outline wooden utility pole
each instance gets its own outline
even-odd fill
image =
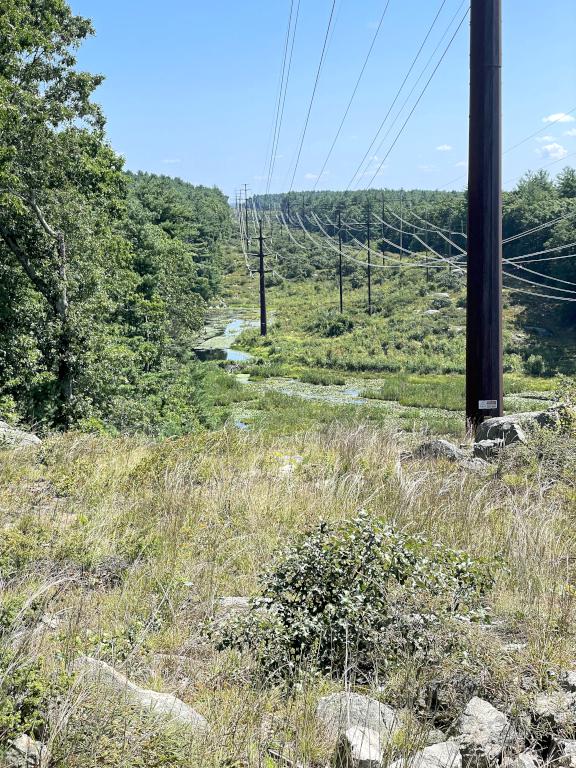
[[[371,279],[371,214],[370,203],[368,200],[367,209],[367,244],[368,252],[367,250],[368,258],[367,275],[368,285],[368,314],[371,315],[372,313]]]
[[[260,309],[260,332],[261,336],[267,336],[267,331],[266,299],[265,292],[265,280],[264,257],[264,239],[262,228],[262,219],[260,216],[259,223],[259,287]]]
[[[341,212],[339,209],[338,216],[338,237],[339,259],[339,303],[340,313],[343,314],[343,286],[342,263],[342,239],[341,216]]]
[[[470,96],[470,122],[468,200],[467,319],[466,384],[466,418],[468,430],[473,433],[485,418],[502,415],[503,410],[502,333],[502,245],[501,136],[501,0],[471,0]]]

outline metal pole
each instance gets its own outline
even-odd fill
[[[484,418],[502,415],[503,410],[502,333],[502,251],[501,136],[501,0],[471,0],[470,100],[470,123],[468,201],[467,335],[466,370],[466,418],[468,431],[475,431]]]
[[[264,238],[262,230],[262,219],[260,216],[259,223],[259,285],[260,307],[260,332],[262,336],[266,336],[267,332],[266,302],[265,291],[264,249],[263,245],[264,241]]]
[[[342,240],[341,217],[341,213],[339,210],[338,215],[338,231],[339,253],[339,303],[340,313],[343,314],[343,286],[342,263]]]

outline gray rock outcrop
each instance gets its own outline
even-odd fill
[[[18,737],[9,743],[5,757],[5,768],[47,768],[50,757],[48,749],[45,745],[33,739],[28,735],[23,734]]]
[[[507,439],[513,443],[515,433],[519,434],[525,440],[524,430],[537,427],[554,427],[559,421],[558,409],[551,408],[550,410],[511,414],[499,417],[495,417],[487,419],[480,424],[477,431],[476,436],[477,441],[488,439]]]
[[[387,768],[461,768],[462,764],[462,757],[458,744],[453,741],[448,741],[435,744],[427,747],[408,758],[402,758],[391,763]]]
[[[5,448],[24,448],[41,444],[40,438],[33,434],[14,427],[3,421],[0,421],[0,449]]]
[[[562,730],[576,725],[576,693],[560,691],[549,693],[541,693],[535,697],[532,707],[533,718],[539,725],[546,724],[555,730]]]
[[[183,701],[172,694],[158,692],[140,687],[131,681],[124,675],[105,662],[91,657],[83,656],[76,660],[75,667],[81,674],[83,679],[95,684],[105,687],[124,697],[129,704],[144,711],[148,711],[152,714],[166,717],[188,727],[197,732],[205,732],[209,727],[204,717]]]
[[[400,727],[399,718],[394,709],[372,698],[356,693],[341,692],[323,697],[318,703],[316,715],[328,738],[333,741],[351,728],[367,729],[378,734],[384,744],[389,742]]]
[[[339,737],[333,762],[334,768],[381,768],[383,757],[380,734],[368,728],[355,726],[348,729]]]
[[[504,754],[513,755],[521,752],[524,746],[523,741],[509,721],[507,716],[488,702],[477,697],[473,697],[467,705],[458,723],[459,741],[462,754],[464,768],[471,766],[478,768],[487,768],[496,764]]]
[[[503,439],[485,439],[476,442],[473,446],[473,454],[475,458],[482,459],[486,461],[498,457],[500,453],[503,449],[505,444]]]

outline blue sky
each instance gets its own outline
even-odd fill
[[[126,158],[126,167],[177,176],[197,184],[217,185],[230,195],[245,181],[255,193],[266,189],[267,153],[277,95],[290,0],[213,0],[71,0],[73,11],[92,18],[97,33],[79,52],[80,67],[107,76],[96,96],[108,117],[108,132],[112,146]],[[365,73],[339,139],[322,177],[318,177],[387,0],[337,0],[333,26],[293,189],[345,189],[363,157],[439,7],[442,0],[391,0]],[[552,173],[576,162],[576,0],[504,0],[503,123],[505,150],[541,128],[542,133],[504,155],[504,186],[509,189],[524,171],[545,166]],[[466,20],[415,112],[372,184],[378,187],[462,188],[466,179],[468,92],[468,24]],[[271,190],[282,191],[288,189],[333,0],[301,0],[291,73]],[[438,21],[391,117],[396,114],[459,7],[462,0],[446,0]],[[379,151],[372,150],[352,188],[364,188],[376,170],[430,73],[429,67]],[[575,109],[574,113],[551,125],[543,120]],[[450,37],[450,32],[433,60],[437,60]]]

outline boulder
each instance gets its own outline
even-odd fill
[[[471,766],[483,768],[497,764],[504,753],[513,754],[521,752],[523,747],[523,741],[509,721],[507,716],[488,702],[478,697],[473,697],[466,707],[458,723],[459,742],[462,754],[464,768]]]
[[[566,673],[561,682],[563,688],[570,692],[576,692],[576,670],[571,670]]]
[[[232,616],[245,613],[250,610],[250,600],[248,597],[240,596],[227,596],[225,597],[221,597],[218,601],[217,612],[219,616]]]
[[[445,741],[425,748],[408,758],[402,758],[391,763],[387,768],[461,768],[462,764],[462,759],[460,750],[458,744],[453,741]]]
[[[14,740],[9,742],[5,757],[5,768],[47,768],[50,756],[47,746],[40,742],[36,741],[26,734],[22,734]]]
[[[573,727],[576,723],[576,693],[560,691],[549,693],[542,693],[536,696],[532,705],[532,712],[534,720],[540,725],[546,724],[553,729],[564,729]]]
[[[451,461],[465,461],[469,458],[467,453],[449,441],[442,439],[435,439],[422,444],[412,452],[411,456],[414,458],[425,459],[423,458],[445,459]]]
[[[5,448],[21,448],[39,445],[41,441],[36,435],[16,428],[0,420],[0,449]]]
[[[368,728],[355,726],[348,729],[339,737],[333,761],[334,768],[381,768],[383,757],[380,734]]]
[[[481,459],[486,461],[498,457],[505,445],[503,439],[483,439],[473,444],[473,454],[475,458]]]
[[[343,692],[326,696],[320,699],[316,711],[317,719],[324,728],[327,738],[333,741],[351,728],[367,729],[376,732],[381,738],[384,743],[388,743],[401,726],[398,715],[392,708],[376,700],[361,694]]]
[[[183,701],[172,694],[158,692],[140,687],[105,662],[91,657],[83,656],[76,660],[75,667],[82,675],[83,679],[87,680],[108,689],[111,693],[124,696],[127,702],[131,705],[145,711],[168,718],[188,727],[197,732],[205,732],[209,727],[204,717]]]
[[[520,429],[521,436],[525,439],[523,430],[538,427],[553,427],[557,425],[559,421],[559,416],[558,409],[553,408],[543,411],[527,412],[511,414],[505,416],[489,418],[482,422],[479,426],[475,437],[479,441],[486,439],[506,439],[506,434],[508,440],[513,441],[514,433]]]
[[[529,750],[527,750],[514,757],[507,757],[502,760],[502,768],[539,768],[541,762],[537,754]]]

